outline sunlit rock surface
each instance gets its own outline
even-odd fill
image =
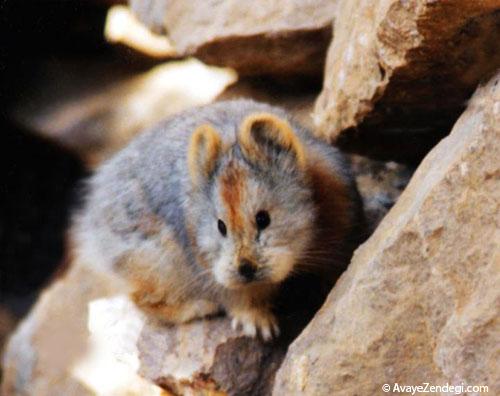
[[[193,55],[207,63],[234,68],[242,75],[315,75],[319,77],[322,75],[326,51],[332,35],[332,22],[338,0],[297,1],[284,0],[272,1],[240,1],[228,0],[220,1],[146,0],[129,0],[130,7],[140,20],[154,32],[166,34],[180,55]]]
[[[390,0],[339,0],[335,18],[333,39],[328,51],[322,92],[316,103],[314,120],[320,136],[335,142],[345,149],[386,160],[390,159],[416,163],[443,137],[448,134],[456,120],[465,108],[467,100],[481,81],[487,81],[500,66],[500,53],[498,44],[500,40],[500,4],[498,0],[473,1],[467,0],[441,1],[415,0],[410,1]]]
[[[500,73],[485,87],[479,89],[451,133],[429,153],[418,168],[406,189],[371,237],[357,250],[349,267],[337,283],[326,302],[309,325],[290,347],[276,378],[273,395],[381,395],[382,384],[421,384],[426,382],[435,385],[486,385],[492,394],[500,394],[500,372],[498,368],[500,352],[500,234],[499,230],[500,174]]]

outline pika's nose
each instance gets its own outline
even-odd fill
[[[248,282],[252,281],[255,277],[256,271],[256,267],[250,260],[243,258],[240,260],[238,271],[241,276]]]

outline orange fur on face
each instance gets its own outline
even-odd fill
[[[233,166],[229,166],[220,179],[221,191],[222,198],[227,210],[229,227],[233,232],[241,234],[243,232],[244,222],[241,210],[241,204],[245,191],[245,179],[246,177],[243,170]]]

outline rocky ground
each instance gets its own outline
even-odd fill
[[[500,257],[499,252],[500,152],[500,0],[466,1],[333,0],[312,2],[187,2],[171,0],[130,0],[129,7],[114,8],[108,15],[127,15],[125,20],[109,16],[105,34],[114,45],[103,43],[104,20],[108,7],[121,1],[89,1],[85,31],[76,23],[58,28],[87,50],[46,46],[57,34],[58,15],[77,22],[83,13],[67,5],[49,9],[36,4],[27,10],[54,23],[37,42],[24,41],[23,51],[11,46],[5,74],[9,93],[2,122],[5,127],[2,148],[6,162],[1,178],[5,181],[0,228],[3,267],[0,282],[0,344],[10,336],[3,355],[2,392],[7,395],[333,395],[378,395],[383,384],[488,385],[490,394],[500,394]],[[71,262],[64,240],[69,215],[83,195],[78,187],[83,177],[139,133],[163,118],[196,105],[244,96],[284,107],[315,134],[348,152],[363,201],[371,236],[359,249],[318,313],[297,337],[286,334],[271,344],[241,336],[223,316],[176,327],[158,325],[136,308],[126,296],[119,295],[104,276]],[[25,20],[14,12],[9,15],[9,33],[21,31]],[[26,47],[38,54],[23,62]],[[14,327],[35,299],[30,313]]]

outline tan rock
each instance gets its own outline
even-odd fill
[[[111,43],[117,45],[121,44],[127,47],[131,48],[152,58],[159,59],[167,59],[176,57],[177,54],[174,48],[166,36],[154,33],[138,20],[128,7],[120,5],[115,5],[109,9],[107,14],[104,33],[106,40]]]
[[[209,64],[232,67],[242,74],[277,74],[281,75],[300,74],[308,74],[321,75],[327,47],[331,37],[331,24],[335,12],[336,0],[301,1],[293,0],[265,1],[215,1],[149,0],[130,0],[130,6],[140,19],[155,32],[167,32],[169,38],[179,54],[193,55]]]
[[[6,395],[35,395],[39,396],[68,395],[136,395],[141,396],[173,394],[212,395],[232,394],[236,395],[269,394],[273,375],[284,355],[285,348],[245,337],[232,330],[228,319],[224,317],[198,321],[182,326],[172,327],[153,322],[144,316],[126,296],[118,294],[107,278],[84,267],[75,266],[64,278],[57,281],[44,292],[32,311],[15,332],[7,345],[3,361],[4,376],[1,391]]]
[[[71,390],[75,395],[92,395],[91,390],[71,376],[71,366],[85,352],[87,335],[87,305],[88,301],[99,296],[105,295],[109,292],[105,282],[97,277],[90,278],[86,272],[78,270],[69,274],[65,281],[58,281],[42,294],[32,312],[20,324],[6,346],[2,364],[4,372],[1,391],[6,395],[39,395],[43,396],[68,394]]]
[[[417,170],[405,191],[368,241],[357,250],[351,263],[314,319],[290,347],[284,362],[277,374],[274,389],[274,395],[381,395],[382,385],[422,385],[427,382],[433,385],[468,385],[489,386],[489,394],[500,394],[500,207],[500,73],[487,86],[479,89],[449,136],[431,151]],[[480,394],[469,390],[468,394]]]
[[[417,0],[341,0],[338,5],[335,21],[335,35],[328,51],[323,91],[315,106],[315,121],[321,136],[335,141],[345,149],[386,159],[417,161],[448,132],[464,108],[466,101],[481,80],[486,79],[500,67],[500,53],[498,44],[500,40],[500,0],[473,1],[467,0],[439,1]]]

